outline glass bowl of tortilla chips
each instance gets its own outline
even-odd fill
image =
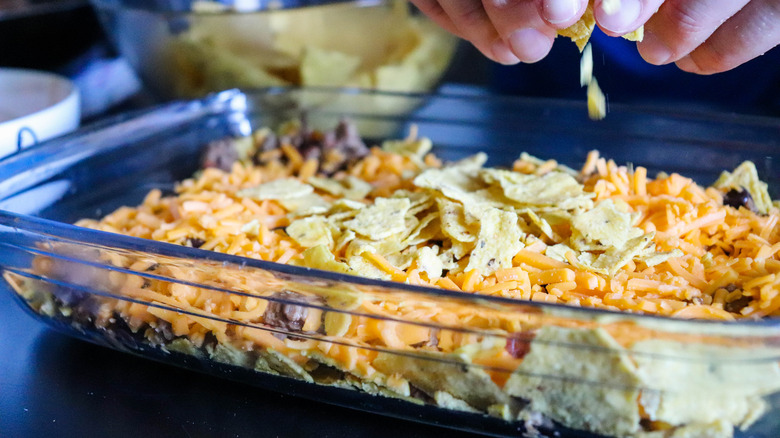
[[[94,0],[94,4],[105,28],[118,51],[125,56],[150,90],[162,98],[191,98],[230,88],[257,88],[271,86],[343,86],[409,92],[427,91],[434,87],[451,62],[456,46],[456,39],[419,14],[413,13],[405,0],[338,1],[222,2],[201,0],[167,1]]]

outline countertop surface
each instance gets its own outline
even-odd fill
[[[0,289],[0,437],[7,437],[213,437],[431,437],[445,434],[449,438],[466,438],[474,435],[330,405],[261,389],[144,359],[72,338],[49,328],[25,312],[6,289]]]

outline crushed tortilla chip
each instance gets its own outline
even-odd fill
[[[294,178],[283,178],[281,179],[273,180],[259,185],[241,190],[236,193],[238,197],[246,197],[258,200],[271,200],[299,198],[313,193],[315,188],[310,185],[305,184]]]
[[[404,220],[405,213],[411,206],[409,199],[403,198],[377,198],[374,204],[361,209],[353,219],[344,223],[345,226],[360,235],[365,236],[373,240],[380,240],[385,239],[395,234],[403,232],[406,228]]]
[[[553,206],[557,209],[570,210],[587,208],[592,204],[591,195],[585,193],[582,185],[575,180],[571,175],[560,172],[552,172],[541,175],[529,175],[502,169],[484,169],[481,174],[487,183],[500,185],[505,196],[520,205],[547,206]]]
[[[478,269],[483,275],[489,275],[498,270],[512,266],[512,259],[524,245],[521,241],[523,234],[518,225],[517,213],[492,208],[481,210],[480,221],[480,232],[466,270]]]
[[[602,120],[606,115],[607,111],[606,98],[604,94],[601,90],[595,78],[594,78],[588,83],[587,90],[587,97],[588,115],[593,120]]]
[[[321,245],[331,248],[334,244],[333,234],[326,219],[321,216],[310,216],[292,222],[286,229],[287,234],[302,246],[306,248]]]
[[[590,243],[598,243],[606,247],[621,246],[626,242],[643,234],[642,230],[633,226],[634,217],[630,213],[620,210],[613,200],[608,199],[600,202],[592,209],[574,217],[571,223],[572,229]]]
[[[478,224],[475,218],[469,218],[462,204],[458,202],[451,201],[446,198],[438,198],[437,200],[441,222],[442,232],[454,240],[461,242],[472,242],[476,240],[478,231]]]

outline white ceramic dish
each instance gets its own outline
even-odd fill
[[[80,98],[78,90],[72,82],[66,78],[51,73],[22,69],[0,68],[0,158],[18,150],[71,131],[78,127],[80,118]]]

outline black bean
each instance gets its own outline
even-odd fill
[[[188,237],[185,243],[189,246],[193,247],[194,248],[200,248],[206,241],[202,239],[198,238]]]
[[[752,300],[752,297],[743,295],[735,300],[724,304],[724,310],[731,313],[739,313],[744,308],[749,305]]]
[[[723,204],[735,208],[744,207],[752,212],[758,212],[753,199],[749,191],[743,188],[744,189],[731,189],[723,196]]]

